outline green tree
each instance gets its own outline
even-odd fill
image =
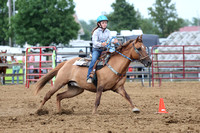
[[[170,33],[175,32],[173,31],[178,30],[182,27],[188,26],[191,24],[187,21],[189,20],[185,20],[181,18],[179,18],[175,21],[169,21],[168,24],[167,28],[167,32]]]
[[[6,35],[5,31],[9,30],[8,29],[8,12],[7,1],[5,0],[1,0],[0,3],[0,45],[8,45],[8,39],[6,39]]]
[[[172,32],[179,29],[181,27],[181,23],[184,22],[180,19],[179,19],[176,11],[175,4],[171,4],[171,0],[156,0],[156,3],[153,4],[153,7],[149,7],[148,9],[153,21],[157,24],[159,28],[161,38],[162,37],[166,37]]]
[[[182,19],[181,27],[188,26],[189,26],[193,23],[187,19]],[[180,19],[181,19],[181,18],[180,17]]]
[[[14,30],[15,34],[16,43],[20,44],[24,44],[26,42],[31,45],[35,45],[38,43],[41,45],[49,45],[52,43],[57,44],[61,43],[64,44],[68,44],[69,41],[77,37],[78,31],[80,27],[79,26],[75,21],[74,16],[73,18],[74,10],[74,5],[73,0],[17,0],[18,13],[13,17],[12,22],[12,26]]]
[[[139,24],[136,11],[135,10],[133,4],[131,5],[125,0],[117,0],[110,6],[112,7],[114,11],[111,13],[107,15],[107,16],[109,20],[109,26],[110,30],[114,30],[118,32],[122,30],[130,30],[139,28]]]
[[[152,22],[152,19],[148,18],[141,18],[139,22],[140,22],[140,27],[142,30],[144,34],[159,34],[159,32],[158,28],[155,23]]]
[[[193,17],[192,20],[192,25],[195,26],[200,26],[200,18]]]
[[[86,40],[91,40],[91,33],[93,29],[94,28],[95,28],[97,24],[96,25],[96,20],[90,20],[88,25],[85,21],[81,20],[80,22],[84,30],[85,34],[86,35],[81,36],[81,39]]]

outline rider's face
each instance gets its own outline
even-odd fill
[[[105,29],[107,26],[107,21],[101,21],[100,24],[103,29]]]

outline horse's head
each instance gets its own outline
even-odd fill
[[[1,63],[7,63],[7,56],[3,55],[5,56],[0,56],[0,59]],[[7,53],[7,50],[3,51],[1,49],[1,53]]]
[[[144,64],[145,67],[151,66],[152,61],[151,60],[146,50],[146,47],[143,43],[142,38],[142,34],[140,37],[139,35],[133,43],[134,52],[132,52],[132,58],[137,60],[141,62],[143,64]]]

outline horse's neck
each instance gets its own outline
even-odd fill
[[[128,66],[129,66],[131,61],[128,59],[122,56],[122,55],[117,54],[112,57],[111,58],[108,63],[110,65],[119,73],[122,74],[126,73],[126,72],[128,68]],[[129,55],[125,55],[128,56],[129,58]]]

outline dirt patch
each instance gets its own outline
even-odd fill
[[[200,82],[167,82],[163,83],[161,87],[149,87],[146,83],[146,87],[142,87],[140,83],[126,83],[125,87],[133,102],[141,111],[140,115],[132,113],[130,106],[127,101],[118,94],[110,91],[103,93],[97,115],[91,115],[94,105],[94,101],[96,97],[95,93],[85,91],[84,93],[76,97],[68,99],[64,99],[62,102],[62,112],[58,114],[56,108],[56,94],[47,102],[42,110],[36,111],[45,94],[51,86],[47,84],[44,89],[36,96],[32,93],[35,91],[31,88],[27,89],[22,85],[12,85],[0,86],[0,132],[13,132],[17,133],[26,132],[30,133],[41,132],[53,133],[58,132],[58,133],[77,132],[99,132],[103,133],[124,132],[189,132],[200,132],[200,89],[199,90]],[[160,98],[164,99],[166,110],[170,113],[166,114],[157,114]],[[64,87],[57,93],[64,91]]]

